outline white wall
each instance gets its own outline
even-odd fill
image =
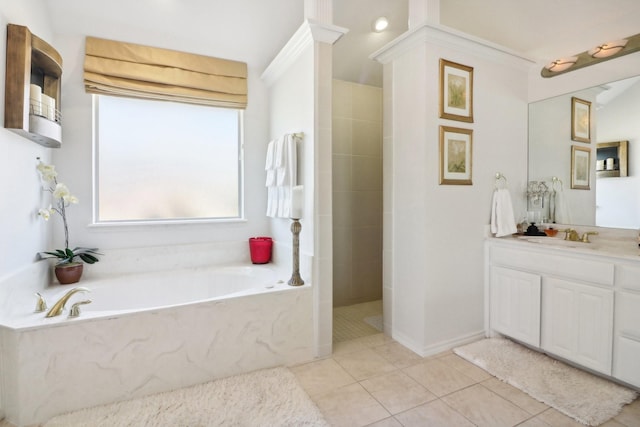
[[[607,142],[628,140],[628,177],[610,178],[603,178],[596,180],[596,222],[598,226],[640,229],[640,123],[638,119],[640,115],[640,106],[638,102],[640,98],[640,84],[636,84],[602,108],[598,110],[597,142]]]
[[[37,252],[48,248],[50,226],[37,216],[38,209],[45,207],[46,196],[41,190],[38,173],[35,168],[38,156],[46,162],[50,159],[51,150],[41,146],[4,128],[4,101],[0,105],[0,119],[2,123],[0,130],[0,181],[4,184],[0,185],[0,199],[3,200],[0,214],[0,286],[6,277],[18,271],[33,265]],[[0,59],[0,97],[3,101],[5,91],[6,25],[10,23],[27,26],[31,32],[49,43],[53,43],[53,38],[48,22],[43,0],[28,0],[24,1],[0,0]]]
[[[524,199],[521,195],[526,182],[527,118],[527,62],[432,26],[426,25],[411,32],[377,55],[377,59],[385,64],[384,99],[384,270],[385,317],[388,313],[387,299],[392,298],[392,323],[385,319],[385,326],[392,324],[392,336],[419,354],[432,354],[483,335],[483,241],[489,218],[495,173],[500,172],[507,176],[516,214],[524,212]],[[474,67],[474,124],[438,119],[440,57]],[[473,129],[473,186],[439,185],[439,125]]]

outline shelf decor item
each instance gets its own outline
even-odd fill
[[[53,251],[47,251],[38,254],[41,259],[54,258],[58,260],[55,267],[55,273],[58,280],[61,284],[68,284],[78,282],[82,274],[83,268],[83,262],[91,264],[99,261],[96,255],[100,255],[97,248],[76,247],[73,249],[69,249],[69,234],[66,213],[66,209],[72,204],[78,203],[77,197],[73,196],[66,185],[57,181],[57,173],[54,165],[50,165],[43,163],[38,157],[38,163],[37,167],[43,186],[43,190],[51,193],[55,202],[46,209],[39,209],[38,215],[48,221],[53,214],[59,214],[63,222],[65,241],[65,245],[63,249],[56,249]],[[77,257],[82,261],[76,261]]]

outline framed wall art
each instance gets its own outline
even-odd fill
[[[473,68],[443,59],[440,59],[440,118],[448,119],[466,122],[473,122]]]
[[[590,189],[591,149],[589,148],[572,145],[571,150],[571,189],[581,189],[588,190]]]
[[[572,105],[571,110],[571,118],[572,122],[571,129],[571,139],[578,142],[584,142],[589,143],[591,142],[590,133],[590,116],[591,102],[574,97],[571,98]]]
[[[444,126],[440,126],[440,147],[439,151],[440,163],[440,184],[449,185],[472,185],[472,130]]]

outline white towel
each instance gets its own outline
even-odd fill
[[[517,232],[511,199],[508,189],[504,188],[499,188],[494,191],[493,195],[491,217],[491,232],[495,234],[498,237],[510,235]]]
[[[565,196],[562,190],[555,192],[555,222],[561,224],[571,224],[571,214],[568,207]]]
[[[267,152],[267,158],[265,164],[265,168],[267,172],[266,184],[267,188],[267,207],[266,216],[273,217],[289,218],[291,213],[292,189],[297,183],[297,143],[295,135],[285,135],[270,143]]]

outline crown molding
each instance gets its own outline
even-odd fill
[[[333,44],[349,31],[348,29],[329,24],[323,24],[307,18],[263,72],[261,79],[270,87],[285,71],[292,64],[296,61],[305,50],[315,42]]]
[[[424,24],[403,34],[369,56],[369,58],[384,64],[392,61],[404,53],[426,43],[430,43],[454,49],[476,55],[480,55],[527,69],[537,62],[517,52],[505,47],[442,25],[428,23]]]

